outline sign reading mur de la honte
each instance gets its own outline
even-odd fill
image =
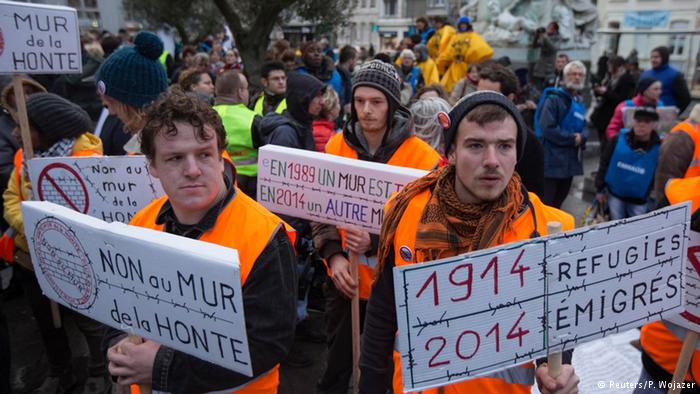
[[[45,296],[77,312],[110,326],[151,340],[251,377],[252,373],[243,306],[238,254],[235,250],[218,245],[139,227],[129,226],[118,222],[108,223],[49,202],[29,201],[21,204],[29,248],[37,279]]]
[[[0,73],[55,74],[82,73],[81,49],[77,13],[74,8],[5,1],[0,1]]]

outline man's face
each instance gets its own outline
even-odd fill
[[[386,128],[387,124],[389,105],[386,96],[380,90],[366,86],[360,86],[355,89],[353,97],[353,104],[361,127],[364,132],[384,132]]]
[[[556,32],[556,28],[554,24],[552,23],[551,23],[547,25],[546,32],[550,35],[555,33]]]
[[[262,83],[268,92],[275,95],[285,94],[286,90],[287,79],[285,71],[279,70],[274,70],[269,73],[268,78],[262,78]]]
[[[209,125],[205,125],[205,130],[210,138],[205,141],[200,141],[195,136],[196,130],[190,123],[176,122],[177,135],[171,135],[157,134],[154,139],[155,155],[148,165],[152,175],[159,179],[172,205],[178,220],[184,224],[195,224],[202,219],[211,206],[216,203],[225,186],[223,179],[224,163],[218,148],[214,130]]]
[[[557,57],[555,61],[555,67],[558,72],[564,71],[563,70],[564,68],[568,62],[568,58],[564,57]]]
[[[401,58],[402,65],[406,67],[412,67],[414,62],[414,59],[411,57],[409,56],[405,56]]]
[[[488,79],[480,78],[477,84],[477,90],[480,91],[485,90],[489,90],[499,92],[501,92],[501,83],[499,82],[492,81]]]
[[[309,66],[314,67],[320,67],[322,60],[322,55],[321,48],[318,43],[313,43],[308,46],[303,54],[303,59],[305,63]]]
[[[645,118],[641,118],[639,119],[635,119],[635,123],[633,129],[634,134],[636,139],[640,141],[648,141],[650,137],[651,133],[655,127],[657,122],[651,119]]]
[[[510,181],[517,161],[516,140],[517,134],[517,125],[509,115],[504,121],[495,121],[483,125],[463,119],[459,124],[454,146],[448,157],[451,163],[456,166],[456,174],[455,189],[458,197],[464,203],[482,203],[498,199],[505,189]]]
[[[662,93],[662,83],[659,81],[657,81],[652,84],[643,92],[643,96],[648,102],[652,103],[656,103],[660,97]]]
[[[661,66],[663,61],[661,55],[656,51],[652,51],[650,55],[650,61],[652,68],[656,68]]]
[[[311,100],[308,106],[308,113],[314,117],[318,117],[320,114],[323,108],[323,90]]]
[[[585,78],[586,74],[584,70],[583,70],[578,67],[571,67],[568,71],[564,76],[565,84],[567,88],[572,89],[578,91],[582,90],[584,87]]]
[[[194,60],[194,54],[188,52],[184,57],[184,62],[187,66],[188,68],[193,66]]]

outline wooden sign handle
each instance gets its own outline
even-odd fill
[[[22,81],[22,77],[18,74],[14,74],[12,80],[18,121],[22,138],[24,161],[26,163],[33,158],[33,149],[27,112],[26,103],[26,98]],[[60,328],[62,325],[58,304],[54,301],[50,301],[53,324],[55,328]],[[16,169],[17,171],[21,171],[23,169]]]
[[[562,366],[562,353],[553,353],[548,355],[547,363],[549,376],[555,379],[561,374]],[[557,234],[562,232],[562,223],[553,221],[547,223],[547,235]]]
[[[359,394],[359,383],[360,373],[359,369],[360,347],[360,321],[359,298],[359,277],[358,273],[359,257],[356,253],[350,251],[350,256],[351,272],[354,282],[358,285],[358,289],[351,301],[352,343],[353,369],[352,382],[353,390],[353,394]]]
[[[670,394],[679,394],[682,390],[682,384],[685,380],[685,376],[698,342],[699,333],[692,331],[688,331],[686,334],[673,377],[672,382],[678,384],[672,385],[668,392]]]
[[[148,384],[142,384],[137,386],[139,390],[137,394],[152,394],[152,385]],[[117,394],[130,394],[130,387],[127,385],[121,385],[117,384],[115,388]],[[132,334],[128,334],[127,340],[131,343],[135,344],[139,344],[143,342],[143,338]]]

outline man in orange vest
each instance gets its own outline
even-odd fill
[[[118,378],[118,384],[151,384],[153,390],[175,393],[227,392],[276,394],[279,380],[279,364],[288,353],[294,337],[296,294],[295,256],[293,249],[295,234],[284,222],[241,192],[235,185],[235,168],[221,156],[226,146],[224,128],[218,114],[202,101],[179,92],[173,92],[156,102],[146,115],[146,126],[141,132],[141,147],[148,160],[151,174],[160,180],[167,196],[156,200],[136,214],[131,224],[233,248],[239,252],[242,294],[253,376],[249,377],[149,340],[139,344],[131,344],[123,338],[125,334],[116,330],[108,332],[106,339],[111,346],[107,352],[110,374]]]
[[[674,178],[687,178],[700,176],[700,104],[697,104],[692,110],[687,120],[676,125],[664,139],[660,149],[658,166],[655,175],[655,185],[656,201],[659,206],[665,206],[665,188],[668,181]]]
[[[564,231],[574,228],[573,217],[565,212],[544,205],[535,194],[527,192],[514,168],[523,153],[527,130],[523,120],[514,104],[503,95],[492,91],[477,91],[465,97],[447,114],[438,115],[445,129],[445,150],[450,163],[409,184],[387,203],[380,238],[382,242],[378,251],[378,272],[367,307],[360,362],[360,393],[384,393],[393,369],[393,392],[402,392],[401,360],[397,352],[393,352],[394,366],[389,365],[397,333],[397,327],[392,269],[396,266],[431,261],[546,234],[546,222],[561,221]],[[566,361],[557,380],[550,377],[545,362],[536,369],[531,362],[479,378],[421,392],[430,393],[529,393],[536,377],[541,393],[576,393],[579,379]]]
[[[326,153],[356,159],[427,170],[434,168],[440,159],[439,154],[427,144],[414,135],[411,113],[399,103],[401,80],[393,65],[374,60],[357,69],[353,77],[352,92],[352,102],[350,118],[343,131],[332,137],[326,145]],[[327,288],[327,325],[329,349],[326,370],[318,385],[318,393],[346,393],[352,370],[351,298],[359,291],[361,317],[369,295],[376,259],[376,252],[379,238],[357,227],[351,226],[338,227],[321,224],[312,224],[315,244],[320,254],[328,264],[330,277]],[[347,251],[359,256],[359,284],[352,279]]]

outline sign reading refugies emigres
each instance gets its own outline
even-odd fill
[[[35,196],[38,200],[52,202],[108,222],[116,221],[126,223],[141,209],[155,199],[165,195],[160,182],[149,174],[147,161],[144,156],[94,156],[85,157],[37,158],[29,161],[29,171]]]
[[[77,13],[74,8],[4,1],[0,1],[0,73],[56,74],[82,73],[82,62]]]
[[[678,315],[668,317],[667,320],[693,331],[700,332],[700,233],[694,231],[690,231],[690,237],[688,243],[687,257],[684,280],[685,286],[685,310]]]
[[[685,203],[637,217],[502,246],[428,263],[394,268],[395,295],[404,391],[415,391],[481,376],[500,376],[501,371],[553,352],[559,352],[596,338],[634,328],[682,311],[684,294],[682,284],[690,205]]]
[[[352,224],[360,227],[371,233],[379,234],[384,212],[384,205],[394,192],[400,191],[406,184],[426,174],[425,171],[351,159],[327,154],[270,145],[266,145],[259,149],[258,166],[257,201],[271,211],[295,217],[336,225]]]
[[[22,210],[29,247],[37,279],[45,295],[73,310],[110,326],[146,338],[251,377],[252,373],[243,309],[238,254],[233,249],[153,230],[116,223],[107,223],[52,203],[33,201],[22,203]]]

